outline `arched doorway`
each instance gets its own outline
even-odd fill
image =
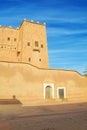
[[[54,85],[55,84],[51,83],[50,84],[44,83],[43,86],[44,87],[43,92],[44,99],[53,99],[54,97]]]
[[[51,86],[47,86],[46,89],[46,99],[51,99],[52,97],[52,90]]]

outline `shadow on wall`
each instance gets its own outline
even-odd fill
[[[12,104],[10,105],[14,104],[18,104],[22,105],[22,104],[18,99],[17,100],[15,95],[14,94],[12,99],[0,99],[0,105],[8,105]]]

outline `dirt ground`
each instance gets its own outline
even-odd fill
[[[20,105],[0,105],[0,130],[87,130],[87,103],[78,103],[74,104],[63,104],[59,105],[41,106],[34,107],[28,106],[24,107]]]

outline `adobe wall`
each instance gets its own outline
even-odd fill
[[[58,99],[57,94],[57,88],[60,87],[65,87],[66,89],[66,97],[67,101],[87,101],[87,77],[81,75],[74,71],[59,70],[47,69],[40,69],[30,65],[29,64],[13,63],[0,62],[0,99],[12,98],[13,95],[15,95],[17,99],[19,99],[23,104],[27,101],[31,99],[31,100],[35,99],[36,100],[40,99],[44,100],[44,83],[51,84],[49,83],[53,83],[54,85],[54,99],[56,100]]]

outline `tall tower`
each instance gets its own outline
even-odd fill
[[[26,62],[38,67],[43,68],[48,68],[48,55],[47,46],[46,31],[46,25],[44,24],[36,23],[32,21],[31,22],[24,20],[22,24],[21,23],[20,32],[20,36],[21,42],[19,43],[21,43],[20,47],[21,45],[22,59],[21,58],[22,62]]]

